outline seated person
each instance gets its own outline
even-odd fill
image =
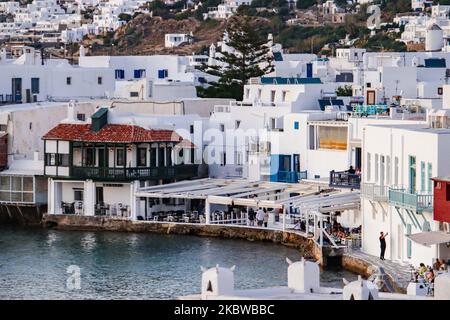
[[[448,266],[448,263],[447,265],[443,259],[441,261],[440,271],[446,271]]]
[[[441,266],[441,261],[438,259],[437,258],[433,265],[433,269],[436,270],[440,270]]]

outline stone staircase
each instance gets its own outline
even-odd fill
[[[411,270],[409,265],[399,263],[386,260],[380,260],[379,257],[373,256],[362,252],[358,250],[354,250],[356,251],[346,253],[346,255],[354,258],[362,260],[378,268],[381,267],[387,275],[389,275],[397,285],[400,288],[406,291],[407,286],[411,280]]]

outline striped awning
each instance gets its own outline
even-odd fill
[[[410,235],[407,236],[408,238],[417,243],[428,246],[431,245],[437,244],[446,243],[450,242],[450,233],[447,233],[439,231],[432,231],[428,232],[423,232]]]

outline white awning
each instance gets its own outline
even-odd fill
[[[233,198],[233,202],[235,205],[246,206],[257,206],[257,201],[255,199],[251,198]]]
[[[423,232],[410,235],[407,236],[408,238],[417,243],[424,245],[431,245],[445,243],[450,242],[450,233],[447,233],[439,231],[431,231],[429,232]]]
[[[210,203],[217,204],[228,205],[232,205],[232,200],[230,197],[216,196],[211,196],[211,195],[207,197],[207,198]]]

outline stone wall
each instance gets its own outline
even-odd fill
[[[343,255],[342,260],[342,266],[346,269],[361,275],[365,278],[368,278],[376,272],[378,270],[373,265],[361,259],[347,255]]]
[[[42,213],[46,211],[46,205],[32,205],[28,206],[24,205],[0,204],[0,224],[7,224],[24,225],[29,226],[40,225],[43,216]]]
[[[348,255],[344,254],[342,257],[342,267],[347,270],[354,272],[362,276],[367,279],[378,272],[378,268],[374,265],[362,259]],[[381,291],[387,292],[406,293],[406,288],[396,281],[394,279],[392,275],[384,271],[384,274],[382,276],[383,280],[385,283],[381,289]]]
[[[42,222],[44,227],[62,230],[111,231],[136,232],[144,232],[164,234],[176,234],[215,237],[230,239],[245,239],[251,241],[269,241],[298,249],[301,255],[307,258],[318,260],[322,262],[322,251],[320,247],[315,244],[313,240],[304,237],[296,233],[265,229],[260,229],[245,227],[233,226],[168,223],[139,221],[133,221],[99,217],[94,217],[67,215],[44,215]]]

